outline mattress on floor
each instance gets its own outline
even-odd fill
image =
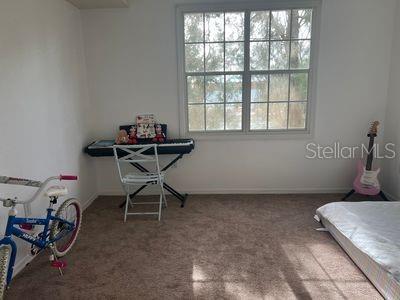
[[[400,202],[335,202],[323,206],[317,209],[317,214],[321,222],[369,279],[386,299],[400,299]]]

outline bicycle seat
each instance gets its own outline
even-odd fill
[[[51,186],[46,190],[45,195],[48,197],[57,197],[64,196],[68,194],[68,190],[66,187],[62,186]]]

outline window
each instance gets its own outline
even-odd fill
[[[310,5],[299,6],[298,1],[296,7],[262,7],[241,9],[236,4],[234,8],[209,5],[202,10],[195,6],[178,7],[178,45],[179,49],[182,108],[185,133],[205,133],[236,132],[240,133],[286,131],[308,132],[310,121],[313,61],[313,53],[312,44],[315,39],[315,22],[317,2],[306,2]]]

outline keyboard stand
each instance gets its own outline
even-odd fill
[[[188,195],[186,194],[182,194],[177,191],[172,187],[166,183],[162,184],[166,190],[181,201],[181,207],[183,208],[185,204]],[[163,167],[161,171],[165,171],[167,170],[183,157],[183,154],[179,154],[169,163],[164,167]],[[131,163],[131,165],[135,167],[137,169],[142,172],[149,172],[149,170],[148,170],[140,164],[138,163]],[[132,194],[129,195],[131,199],[135,196],[147,186],[148,185],[144,185],[139,188]],[[119,205],[120,208],[124,207],[126,202],[125,200],[124,202]]]

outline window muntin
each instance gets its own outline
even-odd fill
[[[223,11],[184,13],[184,45],[185,51],[184,68],[187,127],[189,132],[212,132],[237,131],[241,132],[262,131],[303,131],[307,130],[309,105],[309,83],[311,67],[311,47],[313,8],[295,8],[289,9]]]

